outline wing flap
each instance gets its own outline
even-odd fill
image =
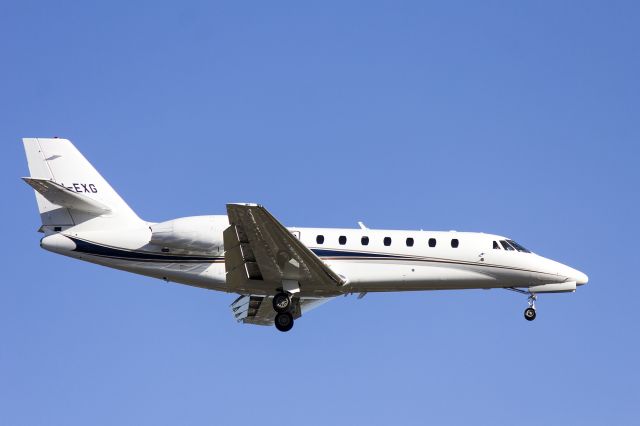
[[[276,314],[272,307],[272,297],[268,296],[254,295],[241,295],[230,306],[237,321],[247,324],[261,325],[268,326],[273,325]],[[302,314],[310,311],[332,299],[333,298],[302,298],[300,299],[294,299],[293,312],[294,318],[299,318]]]

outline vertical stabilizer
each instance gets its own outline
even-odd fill
[[[93,225],[105,228],[142,222],[135,213],[75,147],[69,140],[54,138],[24,138],[23,142],[27,158],[31,179],[27,181],[36,191],[36,198],[44,229],[63,228],[84,224],[89,227]],[[95,206],[105,206],[101,209],[95,208]]]

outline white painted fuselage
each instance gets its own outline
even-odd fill
[[[288,229],[335,271],[347,279],[346,285],[332,291],[315,291],[307,295],[303,287],[301,296],[327,297],[348,293],[436,290],[507,288],[531,288],[549,284],[575,282],[578,286],[587,283],[587,275],[565,265],[532,253],[504,249],[502,242],[509,240],[501,236],[482,233],[359,229],[309,228],[294,227]],[[146,223],[140,226],[117,231],[86,231],[70,228],[43,238],[41,245],[47,250],[93,263],[178,283],[216,290],[236,293],[274,295],[278,288],[235,288],[228,285],[225,278],[224,247],[220,245],[207,251],[177,249],[164,247],[150,243],[152,224]],[[214,216],[221,224],[217,240],[222,241],[222,231],[227,216]]]

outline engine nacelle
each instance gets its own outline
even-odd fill
[[[211,252],[221,250],[223,245],[223,231],[230,226],[226,215],[217,215],[215,216],[197,216],[180,218],[151,225],[151,243],[166,247],[185,250]]]

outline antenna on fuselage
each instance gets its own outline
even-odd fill
[[[368,229],[364,224],[362,221],[359,221],[357,222],[360,228],[361,229],[366,230]]]

